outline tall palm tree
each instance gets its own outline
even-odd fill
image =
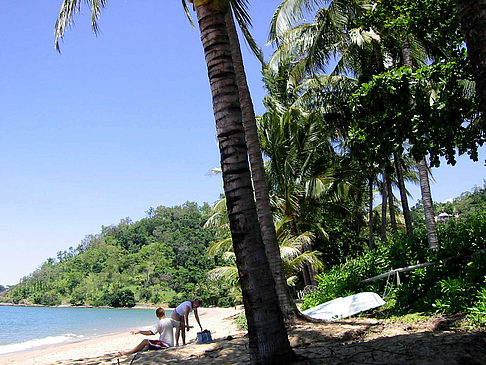
[[[224,187],[236,261],[239,273],[248,325],[250,359],[252,363],[267,364],[280,362],[286,364],[291,362],[294,355],[290,346],[275,289],[274,281],[268,264],[262,239],[255,205],[239,99],[225,19],[225,15],[229,8],[229,1],[201,0],[194,3],[207,65],[220,152]],[[66,26],[71,24],[73,15],[79,10],[81,0],[64,0],[56,25],[56,46],[59,38],[63,36]],[[86,0],[91,6],[93,30],[97,31],[97,19],[107,0]],[[232,3],[242,5],[247,2],[236,0]]]
[[[393,155],[395,170],[397,177],[397,181],[400,195],[400,199],[406,228],[406,232],[409,237],[413,236],[413,230],[411,217],[410,210],[408,202],[407,193],[405,186],[405,182],[403,172],[403,159],[399,156],[396,150]]]
[[[382,174],[382,179],[380,188],[381,188],[382,201],[381,214],[381,240],[383,243],[386,242],[387,236],[386,234],[387,212],[388,187],[387,185],[388,179],[386,172],[387,171],[383,171]]]
[[[422,201],[424,208],[425,219],[428,239],[429,248],[433,250],[437,250],[439,246],[435,220],[434,210],[429,181],[429,170],[426,161],[425,155],[418,164],[420,182],[422,197]],[[404,30],[402,33],[401,44],[403,63],[412,70],[414,67],[408,36]]]
[[[275,287],[279,301],[280,306],[285,321],[291,321],[297,318],[300,312],[291,296],[283,270],[283,265],[280,254],[270,205],[269,194],[265,175],[265,171],[256,123],[256,118],[252,101],[246,78],[244,67],[238,36],[231,11],[226,12],[226,21],[235,71],[236,81],[238,85],[240,103],[242,111],[242,119],[244,127],[255,194],[256,205],[261,231],[262,237],[270,267],[275,283]]]

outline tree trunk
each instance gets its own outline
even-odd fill
[[[275,289],[274,281],[268,263],[261,235],[253,194],[245,139],[238,93],[225,20],[225,10],[216,8],[216,4],[202,2],[195,5],[207,66],[213,101],[213,109],[216,121],[217,136],[220,150],[223,180],[234,250],[239,274],[248,326],[250,362],[256,364],[274,364],[279,363],[288,364],[292,362],[294,355],[289,343],[286,330]]]
[[[422,194],[422,201],[424,208],[425,221],[426,225],[428,238],[429,248],[434,250],[438,250],[438,239],[436,229],[435,219],[434,214],[434,210],[432,200],[428,175],[429,173],[426,161],[423,158],[418,165],[420,179],[420,183]]]
[[[394,197],[392,187],[391,180],[392,179],[388,178],[386,180],[386,184],[388,200],[391,228],[393,234],[397,234],[397,224],[395,212],[394,201]]]
[[[253,104],[248,86],[238,37],[233,18],[232,12],[228,11],[225,17],[231,49],[237,84],[239,92],[239,97],[242,113],[242,117],[250,163],[253,183],[255,192],[256,204],[261,231],[266,253],[274,280],[281,310],[285,321],[294,320],[299,312],[294,301],[291,297],[283,267],[272,214],[270,207],[269,194],[265,176],[265,171],[257,129]]]
[[[408,203],[407,193],[406,189],[403,175],[401,159],[395,151],[394,153],[394,159],[395,169],[397,174],[398,186],[400,194],[401,203],[406,227],[407,236],[412,238],[413,234],[413,229],[411,219],[410,209]]]
[[[479,96],[479,106],[483,116],[483,121],[486,117],[486,0],[456,0],[456,6],[458,10],[461,27],[467,47],[468,53],[468,57],[472,64],[474,80],[476,81],[476,89]]]
[[[386,242],[386,226],[387,218],[386,220],[387,208],[387,184],[386,186],[387,177],[386,172],[383,172],[383,177],[381,193],[382,197],[381,219],[381,240],[383,243]]]
[[[433,204],[430,191],[430,186],[428,176],[428,168],[424,157],[418,164],[419,171],[420,183],[422,194],[422,201],[424,208],[425,219],[428,238],[429,248],[436,250],[438,247],[438,241],[434,216]],[[402,34],[402,52],[404,60],[404,64],[412,69],[413,69],[413,65],[410,47],[407,35],[404,31]]]
[[[370,250],[374,249],[375,245],[374,243],[373,232],[373,178],[369,178],[369,230],[369,241],[368,245]]]

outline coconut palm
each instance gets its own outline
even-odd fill
[[[211,88],[218,140],[221,157],[221,165],[229,219],[237,265],[239,273],[248,325],[250,360],[254,363],[290,363],[294,355],[289,343],[277,298],[273,278],[268,264],[262,239],[255,205],[239,99],[231,53],[231,49],[226,28],[225,15],[229,8],[229,1],[210,1],[194,1],[206,61]],[[58,48],[58,39],[63,36],[67,26],[71,24],[74,14],[79,11],[81,0],[64,0],[56,24],[56,44]],[[98,29],[97,20],[107,0],[86,0],[91,9],[91,18],[94,32]],[[234,8],[242,11],[247,2],[243,0],[233,0]]]
[[[425,155],[418,164],[421,191],[422,195],[422,201],[424,208],[425,219],[429,246],[430,249],[437,250],[439,246],[435,220],[434,216],[435,216],[430,188],[429,177],[429,170],[426,161]],[[411,52],[408,36],[405,32],[402,32],[402,36],[401,40],[403,63],[412,70],[414,68],[414,64]]]
[[[322,270],[323,265],[319,258],[319,253],[315,251],[306,251],[305,248],[310,246],[314,236],[311,232],[304,232],[298,236],[294,236],[291,232],[290,223],[290,218],[284,217],[276,220],[275,227],[279,245],[279,254],[283,263],[283,268],[287,285],[292,286],[297,282],[298,278],[297,274],[308,264],[316,271]],[[210,227],[216,230],[216,235],[221,238],[209,246],[208,251],[208,256],[222,255],[227,264],[211,270],[208,274],[209,280],[223,279],[234,287],[239,289],[239,283],[231,239],[229,232],[228,219],[223,198],[213,206],[211,215],[207,221],[204,227]]]
[[[253,183],[255,192],[255,199],[262,237],[270,267],[275,283],[275,287],[279,301],[280,307],[285,321],[291,321],[299,316],[299,311],[289,292],[284,273],[281,259],[271,210],[263,160],[257,130],[255,113],[247,82],[237,33],[231,10],[226,13],[226,21],[235,71],[236,81],[238,85],[239,96],[242,112],[242,119],[245,132]],[[261,55],[258,56],[262,60]]]

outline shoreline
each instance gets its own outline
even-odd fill
[[[89,308],[112,309],[151,309],[156,310],[159,306],[154,305],[146,304],[135,305],[134,307],[118,307],[102,306],[80,305],[63,304],[50,306],[46,305],[29,303],[30,304],[24,303],[20,303],[16,304],[14,303],[0,302],[0,306],[24,307],[42,307],[49,308]],[[165,306],[161,306],[164,308],[170,310],[174,309]]]
[[[118,351],[128,350],[134,347],[144,339],[158,339],[158,335],[150,336],[136,335],[132,335],[127,331],[113,334],[87,338],[77,341],[17,352],[9,353],[0,355],[0,363],[8,365],[21,365],[25,364],[40,365],[48,365],[63,362],[67,364],[71,362],[104,357],[108,355],[115,357]],[[236,308],[201,308],[199,314],[203,329],[211,330],[212,340],[245,333],[237,328],[234,320],[243,310],[241,306]],[[188,344],[196,341],[197,329],[193,329],[187,333]],[[190,319],[191,323],[195,323],[194,315],[191,314]],[[171,349],[171,351],[177,351],[180,349]]]

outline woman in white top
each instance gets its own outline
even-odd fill
[[[185,331],[190,329],[188,316],[189,317],[189,312],[194,311],[194,315],[202,331],[202,328],[198,314],[197,308],[201,307],[201,301],[197,299],[190,301],[185,301],[175,308],[171,315],[171,318],[177,321],[180,321],[181,324],[179,328],[176,328],[176,346],[180,345],[179,344],[179,336],[182,329],[182,340],[184,346],[186,343],[186,335]]]

